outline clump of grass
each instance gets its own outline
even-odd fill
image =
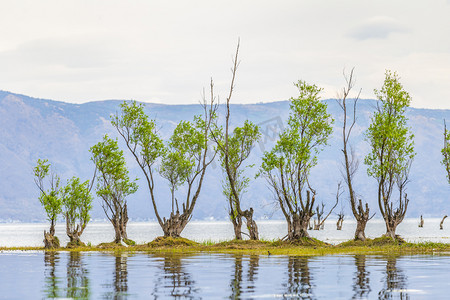
[[[226,241],[222,242],[212,245],[213,248],[236,249],[256,249],[270,246],[270,242],[258,240],[239,240],[233,239],[235,240]]]
[[[282,241],[284,240],[279,240],[272,242],[272,246],[279,247],[293,246],[302,247],[306,247],[310,246],[315,247],[323,247],[330,246],[330,244],[324,242],[314,238],[308,237],[304,237],[299,239],[294,240],[290,240]]]
[[[79,241],[73,241],[69,242],[66,246],[66,248],[71,249],[81,247],[86,247],[86,246],[83,242]]]
[[[389,237],[385,236],[383,236],[373,239],[367,239],[364,241],[356,240],[352,240],[345,242],[342,243],[337,246],[341,247],[370,247],[385,246],[389,246],[402,245],[406,243],[401,237],[397,236],[395,240]]]
[[[175,238],[171,237],[157,237],[156,239],[146,245],[151,248],[170,248],[177,247],[175,248],[183,247],[187,247],[198,246],[199,244],[193,241],[180,237]]]

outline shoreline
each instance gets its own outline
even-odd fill
[[[426,242],[427,243],[411,243],[400,241],[394,241],[390,238],[382,237],[373,239],[369,239],[364,242],[351,240],[337,245],[332,245],[313,239],[305,239],[291,242],[278,240],[270,241],[232,240],[226,242],[214,243],[207,242],[199,243],[183,238],[169,238],[159,237],[149,243],[137,245],[127,246],[111,243],[104,243],[94,246],[63,247],[52,249],[46,249],[43,247],[0,247],[0,253],[8,252],[55,251],[77,252],[152,253],[212,253],[235,254],[260,255],[314,256],[333,255],[450,255],[450,244]]]

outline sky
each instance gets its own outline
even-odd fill
[[[204,88],[208,94],[210,79],[214,80],[216,93],[223,102],[228,92],[231,75],[232,58],[239,38],[240,42],[239,65],[232,103],[252,103],[285,100],[298,95],[293,83],[302,80],[323,87],[322,98],[334,98],[345,84],[343,73],[355,68],[355,93],[361,88],[361,98],[375,98],[374,89],[381,89],[386,69],[397,72],[404,87],[411,95],[413,107],[450,109],[450,0],[388,0],[337,0],[228,1],[192,0],[188,1],[124,0],[46,0],[14,1],[0,0],[0,89],[35,97],[76,103],[112,99],[132,99],[140,101],[170,104],[192,104],[201,101]]]

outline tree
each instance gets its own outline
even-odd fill
[[[121,112],[115,114],[112,118],[112,124],[124,140],[127,147],[134,157],[142,171],[147,182],[154,211],[159,224],[164,232],[164,236],[179,237],[181,233],[191,218],[195,205],[200,193],[207,167],[211,164],[216,154],[208,157],[210,135],[210,131],[217,107],[212,101],[209,105],[204,101],[203,106],[204,113],[203,117],[196,116],[193,123],[184,121],[179,123],[166,147],[157,132],[155,123],[145,114],[143,105],[132,102],[122,102],[121,107]],[[168,180],[171,192],[172,208],[169,219],[161,218],[156,202],[154,177],[157,170],[157,162],[161,160],[160,175]],[[185,184],[187,190],[181,211],[174,193],[178,187]]]
[[[61,191],[61,195],[63,207],[62,212],[66,221],[66,233],[70,240],[69,245],[78,245],[82,244],[80,238],[90,219],[89,213],[92,208],[92,201],[93,197],[90,193],[90,189],[93,185],[89,186],[89,180],[81,183],[79,178],[73,177],[67,182],[67,184]]]
[[[290,111],[287,128],[280,134],[279,139],[272,150],[264,153],[259,174],[266,179],[272,190],[288,224],[288,239],[293,240],[309,236],[307,231],[309,222],[314,213],[313,209],[317,192],[309,185],[309,177],[310,171],[318,162],[317,156],[326,144],[331,133],[333,120],[326,110],[326,103],[320,102],[319,95],[321,89],[314,85],[309,85],[303,80],[294,85],[298,88],[300,94],[298,98],[291,98]]]
[[[371,151],[365,158],[365,163],[368,167],[367,171],[369,176],[373,177],[377,180],[378,186],[378,201],[380,212],[385,220],[386,228],[386,235],[394,239],[396,238],[395,232],[398,225],[403,219],[407,210],[409,200],[406,193],[406,187],[409,182],[409,173],[412,161],[414,157],[414,147],[413,136],[406,124],[405,110],[409,106],[411,99],[410,95],[403,89],[398,76],[395,72],[386,71],[383,87],[379,90],[374,90],[379,101],[377,108],[372,117],[371,124],[366,132],[366,139],[370,145]],[[395,187],[397,187],[398,193],[398,206],[394,209],[392,197]]]
[[[250,239],[255,240],[259,239],[258,229],[256,223],[253,219],[253,207],[242,211],[241,204],[242,196],[249,184],[249,178],[245,176],[244,171],[243,163],[248,157],[254,144],[260,137],[259,127],[248,121],[245,121],[244,126],[234,128],[232,136],[225,135],[225,139],[218,142],[219,154],[221,166],[226,176],[223,186],[223,192],[228,201],[229,215],[234,227],[235,238],[239,240],[243,238],[241,229],[242,223],[242,218],[246,218],[246,223]]]
[[[344,77],[346,81],[346,86],[338,96],[337,102],[342,110],[343,114],[342,139],[343,145],[342,151],[344,159],[342,175],[347,186],[349,194],[349,198],[352,211],[357,223],[356,230],[355,229],[354,239],[364,241],[366,240],[365,232],[366,224],[374,215],[370,216],[368,203],[363,204],[361,199],[357,200],[357,196],[354,189],[353,180],[359,166],[359,161],[354,150],[350,145],[350,154],[349,151],[349,140],[353,129],[356,123],[357,115],[357,104],[361,90],[353,101],[352,114],[349,125],[347,122],[348,113],[347,106],[347,99],[354,85],[353,72],[353,68],[348,77],[344,74]]]
[[[127,203],[126,197],[136,192],[138,187],[135,181],[131,181],[129,177],[123,152],[119,148],[117,140],[112,139],[105,135],[103,140],[90,148],[91,155],[91,159],[94,163],[98,172],[97,178],[96,194],[102,198],[102,207],[107,217],[114,227],[115,233],[115,243],[120,243],[122,242],[129,243],[126,230],[128,220]]]
[[[60,248],[59,239],[55,235],[55,227],[58,215],[61,213],[62,205],[62,201],[60,195],[60,178],[51,168],[51,166],[47,159],[44,160],[38,159],[37,165],[34,169],[34,180],[40,191],[39,201],[46,211],[47,218],[50,222],[50,229],[48,233],[44,229],[44,240],[45,248]],[[44,178],[48,178],[48,189],[45,188]]]
[[[225,133],[220,134],[220,136],[212,131],[212,135],[216,143],[222,169],[226,176],[223,186],[223,192],[227,199],[230,219],[233,225],[236,239],[242,240],[242,218],[246,218],[246,223],[249,234],[250,240],[258,240],[259,236],[257,224],[253,219],[253,207],[245,210],[241,210],[241,202],[242,196],[249,183],[249,178],[245,176],[243,163],[249,156],[254,143],[259,139],[261,135],[258,126],[247,120],[242,127],[236,127],[230,135],[229,123],[230,115],[230,102],[233,92],[236,73],[239,64],[238,60],[239,48],[240,44],[238,40],[235,56],[233,60],[232,77],[228,96],[226,100],[226,116]],[[214,98],[213,83],[211,79],[210,87],[212,101]]]
[[[447,129],[445,119],[444,121],[444,145],[441,151],[442,155],[443,155],[443,159],[441,162],[444,166],[447,174],[446,175],[448,181],[450,184],[450,131],[448,130]]]

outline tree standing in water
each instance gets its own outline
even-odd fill
[[[246,218],[246,223],[250,240],[259,240],[259,234],[257,225],[253,218],[253,207],[242,211],[241,204],[242,196],[249,183],[249,178],[245,176],[243,163],[249,156],[254,143],[259,139],[261,135],[258,126],[247,120],[242,127],[236,127],[230,135],[229,123],[230,115],[230,102],[233,92],[236,73],[239,64],[238,60],[239,48],[240,44],[238,43],[235,55],[233,60],[232,77],[228,96],[226,102],[226,115],[225,134],[218,136],[212,130],[212,134],[217,145],[221,165],[222,169],[226,176],[223,186],[223,191],[228,201],[229,216],[234,228],[235,237],[238,241],[242,239],[242,218]],[[211,91],[211,96],[214,100],[213,83],[211,79],[210,89]]]
[[[386,71],[384,84],[381,90],[374,90],[379,101],[377,109],[372,117],[372,122],[366,132],[366,140],[369,142],[371,149],[370,153],[365,157],[365,163],[368,167],[367,171],[369,176],[373,177],[377,180],[378,186],[378,201],[380,212],[384,219],[386,226],[386,236],[396,239],[395,231],[397,226],[401,223],[406,213],[409,201],[406,192],[406,187],[409,182],[409,173],[412,161],[414,157],[414,147],[413,136],[406,124],[407,120],[405,116],[405,112],[411,101],[411,97],[403,88],[396,73]],[[398,207],[394,210],[392,196],[396,185],[397,186],[399,199],[398,200]]]
[[[348,77],[344,74],[345,79],[347,84],[339,95],[337,101],[343,113],[342,138],[343,143],[342,150],[344,157],[344,161],[343,166],[344,170],[342,173],[343,177],[348,189],[351,208],[357,224],[354,236],[354,240],[358,240],[365,241],[366,239],[365,232],[366,224],[373,216],[369,216],[369,208],[368,203],[363,204],[361,199],[358,199],[354,188],[353,180],[359,166],[359,161],[352,146],[349,150],[349,139],[355,124],[356,124],[357,104],[359,99],[360,91],[355,99],[353,99],[352,112],[349,124],[347,122],[348,111],[347,104],[348,104],[347,99],[354,85],[353,72],[353,68]]]
[[[133,102],[125,102],[121,104],[121,112],[112,117],[112,124],[123,138],[127,147],[130,151],[144,174],[150,193],[151,200],[156,217],[166,237],[179,237],[182,231],[190,220],[197,200],[199,196],[207,167],[214,161],[215,154],[211,156],[207,152],[211,149],[209,145],[211,127],[216,116],[217,104],[203,102],[203,116],[194,116],[194,122],[183,121],[178,124],[166,147],[157,132],[155,123],[145,114],[143,105]],[[162,218],[158,209],[155,194],[155,175],[157,171],[157,163],[161,160],[159,171],[161,176],[169,181],[172,206],[169,218]],[[180,206],[175,195],[177,188],[183,185],[187,187],[184,202]]]
[[[123,243],[127,244],[132,243],[128,238],[126,228],[128,220],[127,202],[126,197],[136,192],[138,187],[136,183],[129,178],[123,151],[119,150],[117,140],[112,139],[105,135],[102,141],[91,147],[90,151],[92,155],[91,158],[95,165],[99,174],[97,176],[97,195],[102,198],[102,207],[107,217],[114,227],[115,233],[115,243]]]
[[[265,178],[269,184],[283,213],[288,224],[288,240],[294,240],[309,236],[307,231],[310,219],[314,214],[313,208],[315,203],[316,191],[309,185],[309,177],[310,171],[317,163],[317,156],[326,144],[331,133],[333,120],[327,112],[327,105],[319,100],[320,89],[315,85],[310,85],[303,81],[299,81],[296,85],[300,94],[298,98],[291,98],[290,111],[287,128],[281,133],[278,141],[272,150],[264,153],[262,165],[259,174]]]
[[[80,238],[90,220],[90,216],[89,214],[92,208],[92,202],[93,198],[90,192],[92,185],[89,180],[81,183],[79,178],[73,177],[61,191],[61,195],[63,207],[62,212],[66,221],[66,233],[70,240],[69,245],[72,246],[76,246],[83,245]]]
[[[59,240],[55,235],[55,227],[58,215],[61,213],[62,205],[62,201],[60,195],[60,178],[51,168],[50,164],[46,159],[44,160],[38,159],[37,165],[34,169],[35,182],[40,191],[39,200],[46,212],[47,218],[50,222],[50,229],[48,233],[44,230],[44,242],[45,248],[59,248],[60,245]],[[46,178],[48,178],[48,182],[49,188],[46,190],[44,180]]]

